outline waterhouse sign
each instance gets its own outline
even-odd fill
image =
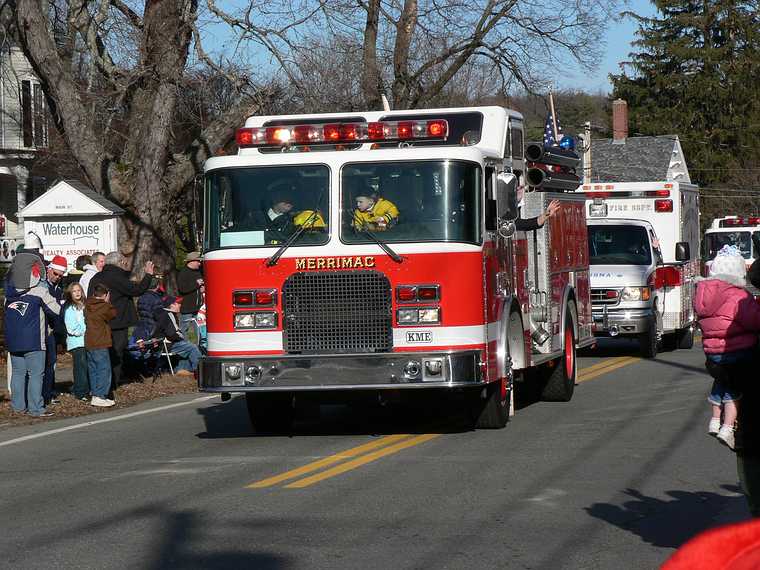
[[[124,211],[120,208],[78,181],[63,180],[57,183],[21,211],[19,215],[24,221],[23,233],[35,232],[43,243],[42,253],[48,260],[57,254],[67,259],[69,269],[73,269],[77,257],[100,251],[106,253],[117,250],[117,219]]]
[[[108,252],[116,249],[116,235],[115,219],[94,221],[64,220],[45,221],[41,220],[25,220],[25,232],[35,232],[41,239],[43,246],[43,255],[48,258],[58,255],[66,257],[70,270],[79,255],[89,255],[97,251]]]

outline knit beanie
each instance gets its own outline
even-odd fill
[[[746,287],[746,267],[745,260],[740,251],[736,246],[728,245],[724,245],[717,253],[715,258],[712,261],[709,268],[709,277],[719,279],[740,287]]]

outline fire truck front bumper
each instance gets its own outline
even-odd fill
[[[453,352],[364,354],[360,355],[280,355],[272,357],[205,357],[199,365],[199,386],[202,391],[214,392],[340,390],[460,387],[474,386],[485,382],[480,351],[459,351]]]
[[[593,330],[595,336],[614,336],[636,335],[648,332],[652,324],[656,318],[654,311],[650,308],[640,309],[609,309],[606,307],[600,308],[593,305],[592,312],[594,325]]]

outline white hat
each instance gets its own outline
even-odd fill
[[[39,237],[35,232],[30,232],[25,235],[24,242],[24,249],[41,249],[42,247],[41,239]]]
[[[735,246],[725,245],[717,253],[709,268],[709,277],[716,278],[741,287],[746,286],[746,262],[739,249]]]

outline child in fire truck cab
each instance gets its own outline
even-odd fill
[[[717,254],[709,270],[709,278],[698,278],[693,305],[703,337],[703,347],[706,358],[706,368],[714,381],[708,400],[712,407],[712,415],[708,427],[708,433],[730,448],[735,448],[735,425],[738,413],[738,402],[742,395],[741,384],[750,374],[757,342],[757,335],[760,330],[760,305],[746,288],[746,265],[740,251],[735,246],[724,246]]]
[[[353,226],[358,229],[365,227],[372,231],[383,231],[388,229],[397,223],[399,214],[399,210],[393,202],[381,197],[372,188],[369,184],[365,184],[355,195],[356,207],[353,216]]]

